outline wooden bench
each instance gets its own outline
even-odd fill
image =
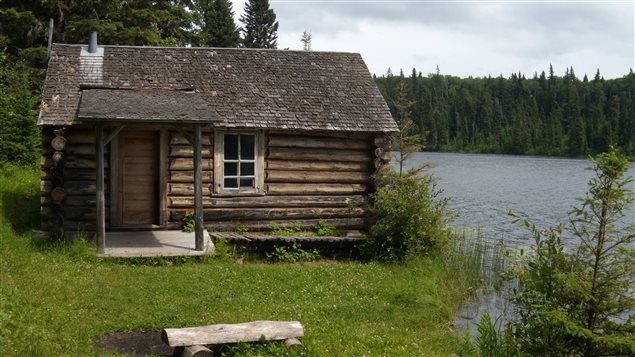
[[[205,326],[185,328],[167,328],[162,330],[161,335],[162,341],[171,347],[175,347],[174,356],[211,356],[212,351],[205,347],[207,345],[246,342],[256,342],[262,339],[270,341],[275,341],[284,340],[287,347],[289,348],[301,345],[300,341],[296,338],[304,336],[304,329],[300,322],[296,321],[255,321],[251,322],[234,324],[218,324]]]

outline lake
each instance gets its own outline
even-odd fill
[[[435,153],[423,152],[413,154],[410,159],[410,164],[417,165],[427,163],[432,165],[430,172],[437,178],[439,186],[444,190],[443,196],[451,198],[449,208],[458,214],[451,225],[456,227],[479,228],[483,238],[495,242],[502,240],[506,246],[518,248],[530,245],[533,241],[527,229],[514,222],[507,212],[512,210],[541,229],[568,222],[568,213],[573,205],[577,203],[576,198],[585,196],[587,189],[587,182],[594,172],[584,169],[590,166],[590,160],[560,158],[479,154]],[[635,209],[628,213],[628,223],[635,223]],[[628,175],[635,175],[635,171],[632,167]]]
[[[449,208],[459,214],[451,224],[458,228],[479,229],[482,239],[491,242],[502,242],[508,248],[524,248],[533,244],[533,238],[526,228],[513,220],[507,213],[512,210],[541,229],[568,222],[568,213],[578,197],[586,195],[588,181],[594,172],[584,169],[591,164],[589,160],[561,158],[478,154],[428,153],[414,153],[409,164],[416,165],[427,163],[432,165],[430,172],[437,178],[438,184],[444,191],[443,196],[451,199]],[[478,323],[482,315],[487,313],[500,324],[506,323],[513,315],[513,310],[508,300],[510,292],[509,287],[497,292],[477,290],[473,300],[459,307],[455,314],[454,324],[457,330],[476,336]],[[578,242],[565,233],[563,243],[571,247]],[[627,215],[627,224],[635,222],[635,207]],[[628,175],[635,175],[635,171],[632,167]]]

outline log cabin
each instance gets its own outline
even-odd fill
[[[282,227],[293,225],[311,229],[319,220],[347,230],[363,229],[367,196],[372,190],[370,178],[374,171],[389,160],[389,134],[398,129],[361,56],[355,53],[225,48],[99,46],[94,35],[88,45],[54,44],[51,49],[38,122],[42,130],[41,187],[42,230],[55,239],[74,231],[94,232],[100,253],[105,250],[108,231],[181,230],[183,216],[195,211],[196,250],[203,249],[203,231],[264,230],[273,222]]]

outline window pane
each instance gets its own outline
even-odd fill
[[[237,160],[238,158],[238,135],[230,135],[226,134],[224,137],[224,158],[227,160]]]
[[[238,188],[237,183],[237,179],[234,178],[230,179],[226,178],[225,180],[224,178],[224,187],[227,188]]]
[[[238,175],[237,168],[238,168],[238,164],[236,163],[225,163],[224,166],[224,175],[227,176],[234,176]]]
[[[253,184],[254,180],[252,179],[241,179],[240,182],[240,188],[249,187],[253,188],[254,186]]]
[[[241,175],[242,176],[250,176],[254,175],[254,163],[241,163],[240,169]]]
[[[253,135],[240,135],[241,155],[241,159],[249,160],[253,160],[255,155],[254,156],[255,148],[255,136]]]

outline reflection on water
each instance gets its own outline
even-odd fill
[[[582,197],[586,194],[588,181],[594,173],[584,169],[590,166],[589,160],[522,156],[444,153],[426,153],[412,154],[410,161],[410,165],[432,164],[431,172],[437,177],[439,186],[444,189],[444,195],[451,199],[449,208],[459,214],[452,224],[457,227],[479,228],[483,239],[492,242],[502,241],[507,248],[525,248],[533,244],[533,238],[527,229],[516,223],[507,213],[511,210],[542,229],[568,222],[568,214],[572,206],[577,204],[576,198]],[[476,325],[484,313],[489,313],[493,319],[501,318],[503,324],[512,316],[512,308],[509,304],[508,297],[511,286],[501,292],[477,292],[473,301],[460,307],[455,316],[455,326],[460,331],[468,331],[473,337],[476,333]],[[635,207],[627,214],[628,224],[635,223]],[[563,241],[567,246],[577,243],[565,234]],[[635,169],[631,168],[628,175],[635,175]]]

